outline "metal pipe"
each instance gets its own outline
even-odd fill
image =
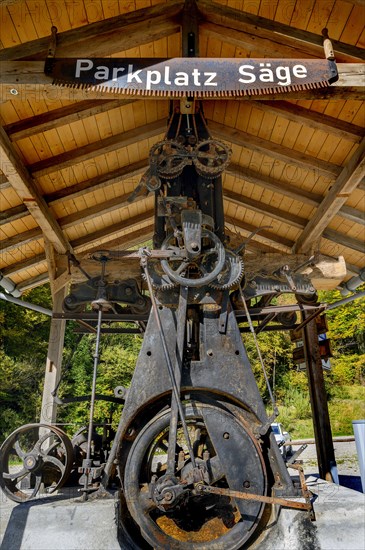
[[[2,299],[9,302],[14,303],[28,309],[33,310],[46,315],[52,317],[52,311],[49,309],[27,302],[21,300],[10,295],[6,294],[0,292],[0,299]]]
[[[17,285],[10,279],[2,275],[1,271],[0,273],[0,286],[4,288],[9,294],[17,298],[21,297],[21,292],[17,289]]]
[[[356,293],[344,299],[333,303],[326,306],[326,310],[331,310],[337,307],[339,307],[347,303],[349,303],[359,298],[361,298],[365,297],[365,291],[361,291],[363,292]]]
[[[362,268],[357,276],[352,277],[350,280],[343,284],[340,291],[342,296],[346,296],[352,292],[359,286],[363,283],[365,282],[365,268]]]

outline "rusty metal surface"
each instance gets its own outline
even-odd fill
[[[220,59],[187,57],[170,59],[152,58],[145,59],[141,58],[92,58],[88,59],[66,58],[48,58],[45,67],[45,74],[53,79],[54,84],[64,86],[87,88],[104,92],[147,96],[180,97],[188,95],[194,97],[224,97],[250,95],[272,94],[290,91],[326,87],[338,79],[337,69],[334,61],[325,59],[312,60],[306,59],[242,59],[232,58]]]

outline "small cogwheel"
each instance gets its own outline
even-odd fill
[[[154,259],[148,261],[148,271],[151,281],[153,287],[157,290],[169,290],[177,286],[162,269],[161,265],[159,260],[152,260]],[[142,273],[142,277],[146,282],[146,277],[145,273]]]
[[[231,157],[231,151],[229,147],[223,143],[215,140],[208,139],[203,141],[198,144],[195,150],[195,157],[193,161],[197,172],[202,176],[206,178],[216,178],[223,172],[228,165]]]
[[[150,166],[155,168],[159,176],[166,179],[169,178],[175,178],[181,174],[185,166],[190,162],[186,151],[184,147],[176,141],[170,140],[164,140],[154,145],[150,151]]]

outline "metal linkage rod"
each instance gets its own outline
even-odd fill
[[[190,438],[180,398],[180,390],[176,380],[173,367],[169,353],[160,317],[156,300],[154,294],[147,266],[147,252],[145,249],[141,249],[141,265],[145,273],[147,283],[153,310],[157,326],[161,337],[161,341],[172,386],[173,395],[174,395],[179,414],[183,429],[184,435],[193,467],[196,468],[196,463]]]
[[[93,430],[93,423],[95,403],[96,391],[97,370],[99,362],[99,351],[101,331],[102,317],[102,307],[99,307],[98,314],[98,320],[96,338],[96,344],[94,356],[94,364],[92,385],[90,405],[89,424],[88,430],[87,451],[86,459],[84,463],[85,467],[84,474],[85,472],[84,491],[84,499],[87,500],[87,492],[88,488],[89,474],[91,466],[91,446]]]
[[[249,326],[253,337],[260,362],[264,376],[266,384],[269,394],[273,407],[274,418],[279,414],[278,410],[268,377],[260,349],[254,327],[253,326],[251,318],[241,287],[239,287],[241,297]]]

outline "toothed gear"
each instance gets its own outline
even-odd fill
[[[184,147],[176,141],[170,140],[164,140],[154,145],[150,151],[150,165],[152,170],[152,166],[156,167],[158,175],[166,179],[178,177],[182,172],[185,166],[190,162]]]
[[[159,260],[152,260],[154,259],[148,261],[148,271],[151,281],[153,287],[157,290],[170,290],[177,286],[161,268],[161,264]],[[146,277],[145,273],[142,273],[142,277],[146,282]]]
[[[200,287],[205,285],[216,279],[224,265],[225,259],[225,249],[220,239],[212,232],[206,229],[202,229],[201,239],[206,241],[205,248],[202,248],[201,253],[195,259],[191,260],[186,257],[177,256],[173,258],[160,260],[162,268],[169,278],[178,284],[190,287]],[[161,247],[162,250],[174,250],[175,247],[173,241],[176,239],[173,233],[166,238]],[[209,247],[207,242],[210,243]]]
[[[215,140],[208,139],[201,142],[196,146],[195,153],[195,157],[193,161],[197,172],[203,177],[212,179],[218,177],[226,168],[230,162],[231,154],[231,149],[223,143]]]
[[[224,267],[215,280],[210,283],[209,286],[217,290],[225,290],[232,289],[239,284],[242,279],[244,272],[244,264],[242,258],[231,251],[226,250],[225,261]]]

